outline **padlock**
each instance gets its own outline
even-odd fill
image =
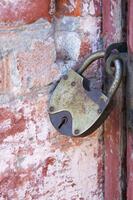
[[[87,60],[86,60],[82,66],[77,72],[71,69],[68,74],[63,76],[51,96],[49,106],[49,115],[51,122],[57,131],[64,135],[71,136],[85,136],[92,133],[94,131],[104,122],[109,113],[109,106],[113,96],[115,93],[121,81],[122,77],[122,63],[120,59],[119,60],[119,55],[111,54],[108,58],[105,64],[109,70],[113,62],[115,69],[114,79],[107,95],[100,91],[102,90],[94,89],[89,88],[90,83],[91,82],[82,75],[82,74],[90,64],[100,58],[104,58],[106,52],[102,51],[98,51],[98,52],[91,54]]]

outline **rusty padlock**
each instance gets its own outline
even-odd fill
[[[63,76],[54,91],[51,97],[49,107],[49,114],[51,122],[55,128],[61,133],[68,136],[85,136],[92,133],[94,131],[103,123],[106,118],[108,114],[108,110],[109,104],[119,85],[121,81],[122,77],[122,64],[118,54],[117,56],[113,54],[109,56],[105,64],[109,70],[111,67],[111,63],[114,63],[115,70],[114,79],[109,91],[106,95],[98,89],[89,89],[89,80],[85,79],[82,74],[90,64],[98,59],[105,57],[105,51],[98,51],[98,52],[91,54],[89,58],[86,60],[82,66],[77,72],[71,69],[67,75]]]

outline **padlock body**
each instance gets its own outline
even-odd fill
[[[107,106],[109,101],[107,96],[103,94],[100,90],[94,89],[89,89],[89,82],[76,72],[74,70],[70,70],[67,76],[63,77],[58,84],[53,93],[50,100],[49,111],[49,113],[50,119],[54,127],[61,133],[68,136],[81,136],[87,133],[90,134],[93,130],[97,128],[98,124],[99,123],[97,123]]]

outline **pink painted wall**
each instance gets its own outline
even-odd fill
[[[104,197],[104,163],[105,147],[103,144],[104,130],[102,125],[93,135],[83,138],[70,138],[60,135],[51,125],[48,115],[48,103],[52,90],[61,76],[66,73],[69,68],[78,68],[90,53],[102,48],[102,22],[101,1],[97,0],[83,1],[79,0],[73,1],[65,0],[61,1],[59,0],[56,6],[54,1],[44,0],[39,1],[35,0],[31,1],[14,0],[0,0],[0,100],[0,199],[25,200],[35,199],[42,200],[102,200]],[[89,72],[87,76],[91,78],[91,83],[92,87],[101,87],[102,79],[102,71],[101,67],[94,66]],[[114,6],[110,12],[118,21],[116,9],[120,12],[120,0],[112,2]],[[113,27],[113,35],[114,41],[120,39],[120,35],[121,29],[117,30],[117,25],[115,19],[112,26]],[[117,133],[120,137],[121,131],[118,127]],[[117,162],[119,160],[120,152],[118,152]],[[107,28],[106,31],[112,31],[112,29]],[[103,38],[106,40],[107,32]],[[118,150],[120,144],[117,144]]]

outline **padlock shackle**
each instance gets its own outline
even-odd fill
[[[110,88],[108,93],[108,97],[111,98],[113,97],[120,84],[122,78],[122,74],[123,68],[122,70],[123,65],[122,67],[122,62],[119,56],[119,54],[111,54],[106,61],[107,65],[106,68],[108,73],[111,74],[112,74],[111,64],[114,63],[115,69],[115,73],[114,80],[111,87]],[[105,51],[102,51],[102,50],[91,54],[85,61],[81,67],[77,72],[81,75],[82,75],[82,74],[89,66],[90,65],[95,61],[101,58],[104,58],[105,56]]]
[[[96,52],[91,54],[85,61],[81,67],[81,68],[78,69],[80,70],[76,71],[80,74],[81,74],[87,69],[89,65],[93,63],[95,61],[101,58],[104,58],[105,54],[105,51],[101,50],[102,51],[98,51]]]
[[[113,61],[115,68],[115,74],[113,82],[110,88],[108,93],[108,97],[111,99],[115,94],[120,84],[122,79],[122,73],[123,75],[122,71],[123,73],[122,67],[123,69],[122,62],[120,59],[116,59]],[[107,59],[107,63],[108,65],[108,61]]]

